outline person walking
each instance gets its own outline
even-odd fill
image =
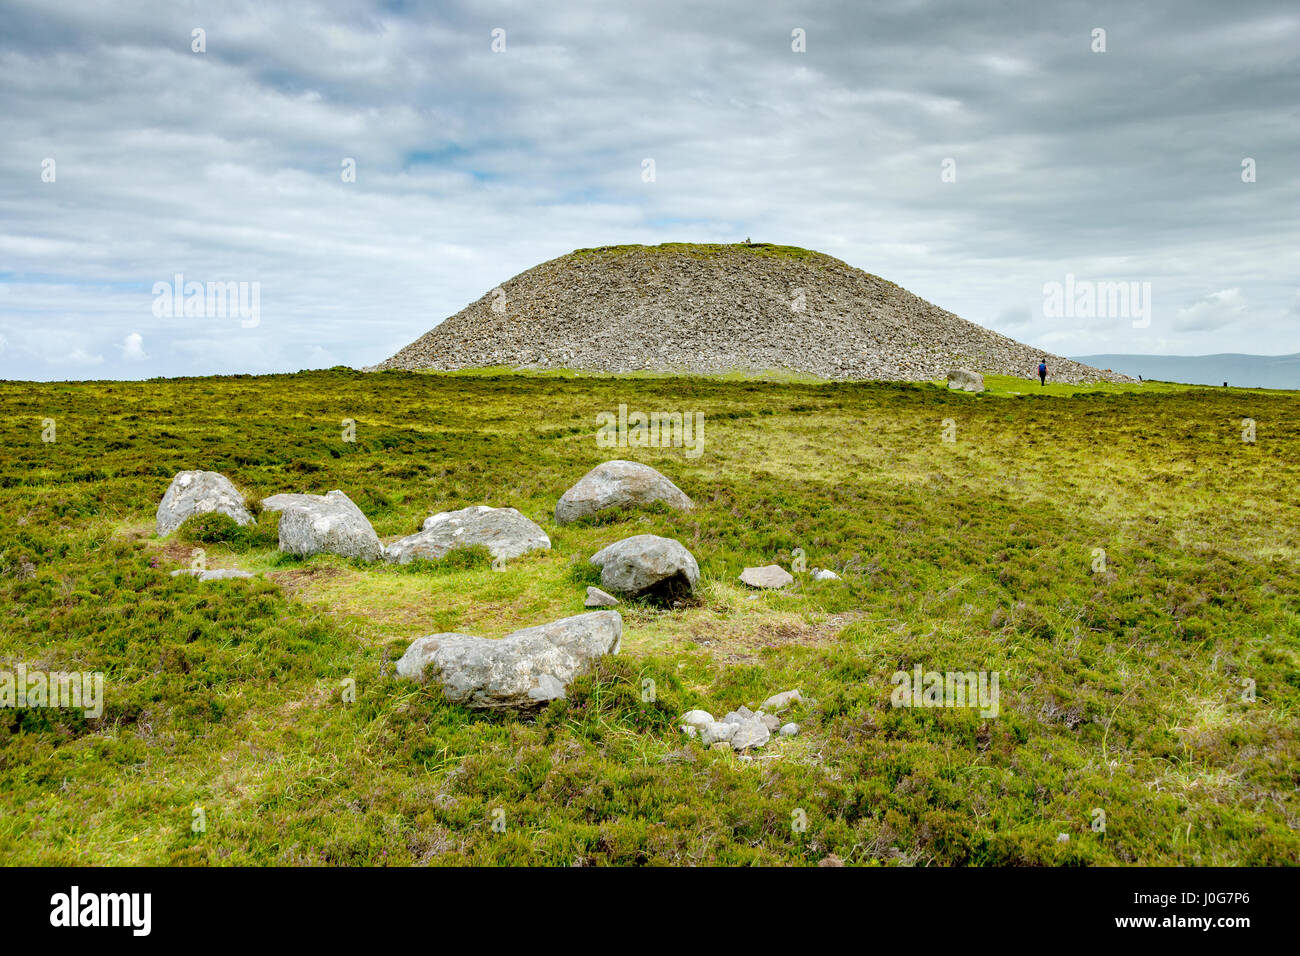
[[[1045,385],[1045,380],[1047,373],[1047,365],[1046,365],[1045,356],[1040,362],[1038,366],[1038,375],[1040,379],[1040,386]]]

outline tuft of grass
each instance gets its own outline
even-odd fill
[[[278,546],[278,516],[272,512],[261,514],[254,525],[241,525],[227,515],[219,513],[195,514],[186,519],[174,533],[177,540],[192,544],[221,544],[236,552],[245,552],[257,549],[272,548]]]
[[[840,261],[825,254],[799,247],[759,242],[743,243],[703,243],[669,242],[655,245],[624,244],[578,249],[569,254],[570,258],[578,259],[596,256],[612,257],[633,254],[660,255],[681,255],[696,259],[708,259],[741,254],[772,258],[800,260],[811,263]]]

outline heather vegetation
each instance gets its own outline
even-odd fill
[[[0,383],[0,666],[104,673],[103,715],[36,707],[0,709],[0,859],[12,864],[851,864],[1279,864],[1300,861],[1300,503],[1300,394],[1146,384],[1050,385],[989,375],[987,394],[954,393],[937,384],[553,374],[356,372],[341,369],[292,375],[88,383]],[[699,559],[700,591],[678,608],[625,602],[623,652],[571,686],[568,696],[527,717],[472,712],[394,674],[393,662],[416,637],[444,630],[491,636],[583,611],[584,586],[599,580],[586,558],[612,540],[644,532],[677,538]],[[344,489],[385,539],[413,532],[431,512],[479,504],[515,507],[544,527],[553,544],[496,570],[482,547],[400,566],[279,553],[273,514],[256,506],[272,493]],[[555,500],[593,465],[613,456],[645,461],[673,479],[696,503],[691,513],[656,508],[556,526]],[[788,714],[802,729],[746,759],[687,740],[676,719],[692,707],[720,713],[795,687],[808,699]],[[188,468],[225,473],[254,504],[255,527],[203,515],[159,540],[153,514],[173,475]],[[695,459],[674,448],[598,448],[595,416],[619,407],[704,413],[704,452]],[[999,711],[891,706],[891,674],[923,670],[999,673]],[[805,570],[783,591],[753,592],[735,580],[743,566],[796,563],[796,552],[842,579],[815,582]],[[169,575],[200,551],[207,566],[246,569],[257,579],[209,582]]]

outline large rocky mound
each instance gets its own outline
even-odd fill
[[[958,366],[981,372],[1033,378],[1040,358],[1046,354],[1052,382],[1131,381],[1131,379],[1037,350],[956,316],[887,281],[826,255],[793,247],[764,244],[698,245],[674,243],[657,246],[618,246],[579,250],[539,265],[507,281],[372,369],[443,370],[500,366],[531,369],[564,368],[611,372],[644,370],[695,373],[786,370],[839,379],[934,380]]]

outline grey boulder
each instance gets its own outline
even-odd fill
[[[739,577],[740,581],[752,587],[768,589],[782,588],[794,582],[793,576],[778,565],[770,565],[765,567],[751,568],[745,568]]]
[[[979,393],[985,389],[984,380],[982,374],[966,369],[959,368],[950,370],[947,374],[947,388]]]
[[[801,693],[797,689],[772,695],[761,704],[761,711],[778,713],[794,704],[803,700]]]
[[[159,536],[171,535],[187,518],[197,514],[216,513],[225,514],[241,525],[255,524],[254,516],[247,509],[244,498],[225,475],[210,471],[183,471],[176,474],[158,507],[156,514],[156,529]]]
[[[304,494],[283,494],[271,496],[263,501],[263,510],[280,512],[279,527],[279,547],[282,552],[305,557],[322,553],[329,553],[371,561],[379,560],[383,555],[383,548],[371,524],[362,512],[342,491],[334,490],[323,496]]]
[[[595,467],[563,494],[556,506],[555,517],[557,524],[567,524],[607,509],[649,504],[661,500],[671,507],[682,510],[690,510],[693,506],[691,499],[672,482],[655,469],[639,463],[622,460],[612,460]]]
[[[695,709],[685,713],[681,718],[682,725],[692,727],[698,729],[708,724],[716,722],[709,712],[699,709]]]
[[[730,739],[731,747],[736,750],[741,750],[760,747],[767,743],[770,738],[770,731],[761,720],[752,717],[740,721],[734,725],[736,729]]]
[[[590,558],[590,562],[601,567],[601,584],[611,591],[629,596],[645,596],[665,599],[689,595],[698,583],[699,569],[696,560],[685,547],[673,539],[647,534],[642,534],[623,539],[602,549]]]
[[[739,725],[735,724],[714,721],[697,728],[701,742],[706,747],[710,747],[717,743],[730,743],[736,732]]]
[[[584,602],[584,606],[591,607],[609,607],[618,605],[620,603],[617,598],[600,589],[593,586],[588,586],[586,590],[586,597]]]
[[[499,640],[452,633],[437,634],[416,639],[396,665],[397,675],[423,683],[431,679],[439,683],[448,700],[473,708],[492,710],[527,710],[564,697],[567,685],[588,671],[605,654],[618,654],[621,645],[622,619],[616,611],[597,611],[558,620],[550,623],[518,630]]]
[[[481,505],[435,514],[425,520],[421,531],[389,544],[384,550],[385,559],[399,563],[407,563],[414,559],[439,560],[456,547],[485,545],[495,559],[510,560],[532,550],[551,548],[551,541],[541,527],[513,508],[494,508]]]

